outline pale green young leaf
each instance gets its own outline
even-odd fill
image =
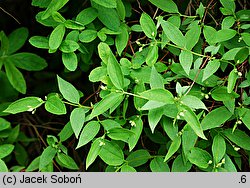
[[[210,161],[212,161],[212,156],[206,151],[197,147],[193,147],[195,148],[192,148],[190,153],[188,157],[188,159],[191,163],[196,165],[197,166],[201,168],[207,168],[209,165]]]
[[[78,140],[78,137],[83,126],[85,121],[85,113],[86,113],[85,109],[81,108],[76,108],[71,112],[70,116],[70,120],[71,126],[76,137]]]
[[[214,137],[212,147],[213,159],[214,157],[214,163],[217,165],[221,160],[224,156],[226,152],[226,144],[224,138],[220,135],[218,134]]]
[[[57,75],[58,86],[60,91],[64,98],[70,102],[77,104],[78,104],[80,100],[80,96],[79,93],[75,87],[70,83],[64,80]]]
[[[130,137],[128,141],[129,149],[130,153],[133,150],[137,143],[141,135],[143,128],[143,123],[141,119],[142,118],[136,118],[135,120],[131,120],[131,122],[130,123],[132,127],[131,126],[131,130],[134,134]],[[132,125],[133,123],[133,127]]]
[[[217,108],[208,113],[205,117],[201,122],[201,127],[202,125],[203,130],[206,130],[214,128],[219,127],[229,119],[232,115],[231,113],[226,107],[222,106],[222,107]]]
[[[181,98],[181,102],[192,109],[203,109],[207,110],[206,106],[205,105],[198,97],[191,95],[186,95],[182,97]]]
[[[99,155],[102,160],[107,164],[112,166],[116,166],[121,165],[124,161],[124,155],[122,150],[116,143],[106,140],[102,140],[101,143],[101,149]]]
[[[76,170],[79,169],[79,168],[73,159],[69,156],[61,152],[62,153],[58,153],[57,156],[59,160],[63,165],[65,167],[72,170]]]
[[[102,61],[106,64],[108,64],[109,58],[109,57],[112,53],[110,47],[108,46],[109,45],[103,42],[101,42],[100,44],[99,42],[98,49],[98,54]]]
[[[57,152],[57,150],[51,146],[49,146],[45,149],[44,149],[40,157],[39,166],[39,170],[41,171],[43,169],[53,161],[53,159],[55,156]]]
[[[37,48],[45,49],[49,49],[49,39],[47,37],[39,36],[33,36],[29,39],[29,43],[33,46]]]
[[[187,75],[189,75],[190,70],[193,63],[193,55],[190,51],[182,50],[179,56],[179,60],[182,67]]]
[[[168,13],[179,13],[177,5],[173,2],[175,1],[169,0],[164,0],[166,1],[158,0],[148,0],[157,7],[164,11]]]
[[[135,151],[131,153],[130,153],[126,159],[127,162],[129,166],[136,167],[140,166],[146,163],[151,157],[151,156],[147,150],[143,149],[140,149]]]
[[[47,96],[47,99],[45,103],[45,109],[49,112],[53,114],[60,115],[66,114],[66,107],[65,105],[60,98],[59,95],[54,93],[55,94],[51,94]]]
[[[203,131],[203,129],[199,121],[197,116],[189,107],[185,106],[181,106],[179,109],[180,113],[183,113],[184,116],[183,117],[186,121],[191,127],[194,131],[199,137],[204,139],[207,140],[207,139],[204,134]]]
[[[1,159],[11,154],[14,149],[15,146],[11,144],[2,144],[4,145],[0,145],[0,159]]]
[[[170,169],[167,163],[163,161],[165,160],[161,157],[157,157],[153,159],[150,163],[150,168],[152,172],[170,172]]]
[[[107,68],[103,66],[99,66],[101,67],[97,67],[92,70],[89,75],[89,80],[92,82],[97,82],[105,80],[107,76]]]
[[[75,71],[77,69],[78,61],[77,55],[73,52],[69,53],[62,53],[62,61],[65,67],[70,71]]]
[[[157,71],[155,67],[156,66],[152,66],[150,78],[150,85],[151,89],[160,88],[164,88],[164,82],[162,77]]]
[[[181,142],[181,137],[177,136],[179,137],[175,137],[173,141],[171,141],[171,144],[166,155],[164,159],[164,163],[165,162],[173,156],[176,151],[180,148]]]
[[[118,53],[121,57],[121,55],[123,51],[126,47],[128,42],[129,37],[129,33],[128,33],[126,25],[122,24],[120,28],[121,28],[121,33],[116,36],[115,41],[115,45]],[[120,1],[122,0],[118,0]]]
[[[203,73],[202,82],[203,82],[211,76],[219,69],[220,65],[220,61],[216,59],[217,60],[210,60],[204,69]]]
[[[228,79],[227,92],[230,93],[232,92],[235,86],[236,82],[238,78],[237,70],[235,69],[233,69],[229,74]]]
[[[65,26],[61,24],[57,26],[51,33],[49,39],[49,47],[51,50],[55,50],[58,49],[61,44],[62,43],[65,32]]]
[[[78,144],[76,148],[77,149],[85,145],[90,142],[90,141],[94,139],[94,138],[98,133],[100,129],[100,125],[99,122],[95,121],[91,121],[87,123],[84,127],[80,135]]]
[[[97,116],[103,113],[109,109],[110,108],[117,104],[118,103],[116,102],[121,100],[119,99],[124,97],[122,93],[110,93],[110,94],[106,96],[99,102],[94,106],[93,110],[90,115],[89,119],[93,119],[92,118]]]
[[[157,109],[153,109],[149,110],[148,115],[148,121],[150,128],[152,132],[153,134],[156,127],[161,119],[162,116],[164,112],[161,108],[155,108]]]
[[[185,47],[186,45],[186,40],[182,33],[175,25],[168,21],[162,21],[161,25],[163,29],[164,34],[165,33],[169,40],[170,40],[175,44],[180,47]]]
[[[26,82],[23,76],[23,75],[16,67],[11,61],[7,60],[4,64],[6,73],[6,75],[11,85],[19,92],[23,94],[27,93],[26,92],[27,86],[26,87]]]
[[[157,33],[157,29],[154,23],[154,22],[150,16],[146,13],[142,13],[141,17],[140,18],[140,24],[142,28],[143,31],[147,37],[152,39],[156,37]]]
[[[6,109],[3,111],[9,113],[14,114],[27,111],[32,111],[34,110],[43,104],[44,102],[41,98],[37,97],[27,97],[18,100],[10,104],[7,109]]]
[[[107,70],[107,72],[111,81],[117,89],[123,89],[124,85],[124,76],[122,72],[121,67],[117,60],[113,54],[111,54],[108,59]]]

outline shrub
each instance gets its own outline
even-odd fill
[[[249,170],[250,141],[249,132],[250,127],[249,90],[250,81],[249,58],[250,35],[249,30],[250,13],[245,4],[233,0],[207,1],[188,3],[169,0],[130,1],[124,0],[90,0],[83,3],[66,0],[33,0],[32,5],[39,8],[36,20],[48,34],[41,33],[29,38],[29,43],[36,48],[47,50],[47,52],[40,52],[42,57],[28,52],[17,52],[24,44],[28,36],[28,28],[20,28],[14,31],[7,37],[3,30],[0,34],[1,46],[0,55],[1,81],[1,116],[5,115],[6,119],[0,118],[0,171],[77,171],[115,171],[128,172],[143,171],[164,172],[209,171],[216,172]],[[26,148],[39,144],[37,155],[27,158],[29,152]],[[32,75],[36,78],[33,90],[26,94],[26,79],[32,83]],[[28,133],[27,128],[19,131],[25,125],[31,126],[36,134]],[[19,69],[25,70],[25,78]],[[15,152],[16,159],[11,158]],[[40,71],[34,74],[29,71]],[[45,98],[43,88],[47,92]],[[13,166],[13,160],[18,164]],[[10,165],[9,170],[5,163]],[[13,128],[10,124],[17,125]]]

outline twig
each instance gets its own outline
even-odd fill
[[[15,17],[5,10],[0,6],[0,9],[5,13],[15,20],[18,24],[22,24],[18,21],[19,20],[15,18]]]

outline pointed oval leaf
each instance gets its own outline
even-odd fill
[[[159,88],[155,89],[152,89],[145,91],[141,93],[138,94],[143,97],[143,98],[148,100],[151,101],[155,101],[167,104],[173,104],[174,102],[174,98],[171,92],[165,89]]]
[[[0,145],[0,159],[1,159],[11,154],[11,153],[14,149],[15,146],[11,144],[2,144],[4,145]]]
[[[127,162],[129,166],[136,167],[140,166],[146,163],[151,157],[151,156],[147,150],[141,149],[139,150],[137,150],[129,154],[129,155],[126,159]]]
[[[157,157],[153,159],[150,163],[150,168],[152,172],[170,172],[170,169],[167,163],[165,162],[164,161],[162,157]]]
[[[177,5],[173,2],[175,1],[169,0],[164,0],[166,1],[158,0],[148,0],[157,7],[166,12],[173,13],[179,13]]]
[[[171,144],[166,155],[164,159],[164,163],[165,162],[173,156],[176,151],[180,148],[181,142],[181,137],[175,137],[173,141],[171,141]]]
[[[62,101],[58,95],[59,94],[50,94],[47,98],[46,102],[45,103],[45,109],[49,112],[53,114],[59,115],[66,114],[66,107],[64,103]]]
[[[214,161],[216,165],[219,163],[226,153],[226,144],[224,138],[220,135],[219,134],[214,137],[212,146],[212,150]]]
[[[180,63],[186,74],[189,75],[190,70],[193,62],[193,55],[190,51],[182,50],[179,57]]]
[[[250,141],[250,138],[246,133],[242,131],[237,129],[233,131],[232,129],[227,129],[223,131],[223,134],[230,140],[240,147],[246,150],[250,150],[250,144],[249,146]]]
[[[140,18],[140,24],[142,28],[143,31],[147,37],[152,39],[156,37],[157,33],[157,29],[155,25],[153,20],[152,19],[148,14],[144,12],[144,14],[143,12]]]
[[[54,29],[50,35],[49,40],[49,47],[51,50],[55,50],[58,49],[61,44],[62,43],[65,32],[65,26],[61,24],[59,25]]]
[[[44,149],[40,157],[39,168],[39,170],[42,170],[43,169],[53,161],[53,159],[55,156],[57,152],[57,150],[51,146],[49,146],[45,149]]]
[[[85,121],[85,111],[86,113],[85,109],[81,108],[76,108],[71,112],[70,119],[71,126],[76,137],[77,139],[83,126]]]
[[[100,143],[102,139],[101,138],[97,138],[91,145],[91,146],[86,159],[86,169],[88,169],[88,168],[96,159],[100,152],[101,148]]]
[[[208,167],[210,162],[212,159],[211,155],[206,151],[202,149],[195,147],[191,150],[191,151],[188,157],[189,161],[193,164],[194,164],[199,167],[202,168],[206,168]]]
[[[218,60],[211,60],[211,62],[210,60],[204,69],[203,73],[202,82],[203,82],[211,76],[219,69],[220,65],[220,61]]]
[[[73,159],[69,156],[63,153],[58,153],[57,156],[59,160],[63,165],[65,167],[72,170],[76,170],[79,169],[79,168]]]

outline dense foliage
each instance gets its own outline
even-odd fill
[[[250,80],[249,61],[250,39],[250,17],[249,2],[240,0],[193,0],[189,1],[157,0],[81,0],[77,1],[61,0],[34,0],[26,2],[31,19],[29,24],[16,27],[9,31],[8,19],[19,22],[17,18],[6,11],[12,6],[3,6],[8,0],[0,6],[5,19],[0,21],[4,28],[0,34],[0,171],[81,171],[132,172],[139,171],[168,172],[207,171],[211,172],[238,171],[249,171],[250,157]]]

